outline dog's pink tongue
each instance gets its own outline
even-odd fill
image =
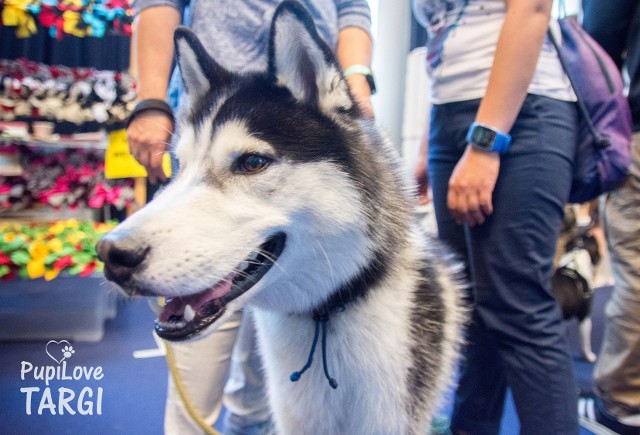
[[[193,310],[197,312],[201,308],[207,303],[215,299],[218,299],[230,292],[233,276],[233,272],[209,289],[203,292],[187,296],[171,298],[167,300],[165,305],[159,315],[157,320],[165,322],[175,315],[182,316],[187,305],[190,305]]]

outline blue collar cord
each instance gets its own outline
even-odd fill
[[[322,354],[324,375],[333,389],[337,389],[338,383],[328,374],[327,360],[326,356],[327,324],[331,315],[337,313],[345,311],[345,306],[357,299],[365,297],[368,289],[372,286],[376,278],[380,272],[378,263],[373,262],[362,273],[356,276],[349,282],[335,292],[322,304],[312,311],[312,318],[315,323],[315,333],[307,362],[301,370],[293,372],[290,376],[290,382],[297,382],[305,371],[309,369],[312,363],[320,331],[320,325],[322,325]]]
[[[294,372],[290,375],[290,381],[294,382],[298,381],[303,373],[308,369],[309,369],[312,363],[319,335],[320,325],[322,323],[322,355],[324,375],[333,389],[336,389],[338,385],[334,378],[329,375],[326,356],[326,347],[327,325],[329,318],[329,313],[325,312],[321,314],[314,314],[313,319],[315,323],[315,333],[307,362],[301,370]]]

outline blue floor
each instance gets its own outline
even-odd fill
[[[167,368],[163,357],[153,356],[157,347],[150,328],[154,317],[145,300],[119,302],[117,317],[107,321],[104,338],[99,343],[71,342],[75,352],[59,365],[47,354],[47,341],[21,342],[0,342],[0,434],[7,435],[37,434],[148,435],[161,434],[166,390]],[[576,372],[581,390],[590,390],[593,365],[578,359],[576,324],[569,324],[569,336],[576,353]],[[593,342],[596,351],[602,341],[603,307],[611,289],[601,289],[596,292],[593,321],[594,325]],[[506,401],[501,435],[518,434],[518,420],[511,400]],[[52,378],[69,377],[73,379],[50,381],[47,389],[46,380],[47,370]],[[142,350],[149,358],[134,358],[134,352]],[[62,367],[66,365],[65,373],[51,373],[56,367]],[[29,393],[31,414],[27,414]],[[580,434],[591,434],[586,429]],[[25,372],[23,381],[21,371]],[[34,371],[38,377],[34,380]]]

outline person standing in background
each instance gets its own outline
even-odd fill
[[[583,0],[583,27],[607,52],[621,69],[626,65],[629,81],[628,100],[631,108],[634,131],[632,146],[632,161],[628,178],[622,186],[607,195],[601,213],[615,280],[612,295],[605,308],[606,321],[604,339],[594,371],[594,380],[596,393],[595,414],[598,422],[622,435],[640,435],[640,2],[636,0]]]
[[[554,49],[546,37],[550,25],[558,27],[550,18],[552,0],[413,0],[417,18],[428,31],[427,66],[431,81],[431,116],[428,149],[428,169],[439,236],[467,262],[471,286],[472,320],[467,329],[450,428],[454,434],[498,434],[507,386],[511,389],[520,421],[521,435],[578,434],[577,391],[572,361],[559,309],[550,288],[555,248],[572,179],[578,120],[574,95]]]
[[[185,24],[195,32],[211,56],[223,66],[236,72],[265,70],[267,66],[267,47],[271,17],[279,0],[249,0],[243,1],[221,0],[133,0],[135,16],[134,54],[138,72],[138,108],[126,129],[131,152],[146,168],[151,182],[164,181],[166,177],[161,166],[163,156],[178,133],[176,129],[186,95],[175,71],[170,81],[173,56],[173,32],[178,25]],[[214,333],[197,342],[172,345],[180,374],[188,395],[208,426],[213,424],[217,418],[224,391],[224,403],[228,410],[224,431],[228,434],[260,434],[269,430],[269,413],[252,323],[249,312],[238,314]],[[306,0],[301,2],[310,12],[321,36],[330,47],[334,47],[353,95],[365,115],[373,116],[371,101],[371,62],[370,11],[366,0]],[[174,382],[170,377],[165,419],[165,433],[170,434],[195,434],[204,431],[189,415],[178,395]],[[176,98],[175,111],[167,102],[167,95]],[[225,388],[225,379],[231,364],[231,374]]]

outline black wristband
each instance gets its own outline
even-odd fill
[[[137,103],[135,107],[130,114],[127,120],[126,127],[128,128],[131,122],[136,118],[142,113],[146,111],[153,110],[159,111],[163,113],[171,119],[172,125],[175,121],[172,109],[166,101],[159,99],[144,99]]]

